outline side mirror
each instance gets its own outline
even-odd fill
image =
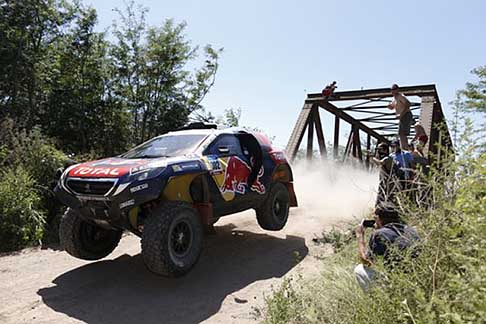
[[[227,146],[219,146],[218,149],[219,153],[223,154],[227,154],[231,151],[230,150]]]

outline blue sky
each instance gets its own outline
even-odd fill
[[[381,87],[387,87],[396,82],[401,85],[436,84],[447,116],[452,116],[447,103],[453,99],[456,90],[464,87],[465,82],[475,80],[470,71],[475,67],[486,64],[486,1],[358,1],[259,1],[253,0],[233,1],[140,0],[136,2],[150,9],[146,21],[151,25],[160,25],[167,18],[188,22],[187,35],[194,45],[212,44],[216,47],[224,47],[216,84],[203,103],[212,113],[221,114],[227,107],[242,107],[242,125],[260,128],[275,137],[275,144],[281,147],[285,146],[304,101],[307,92],[319,92],[328,81],[337,80],[340,90]],[[109,27],[116,15],[111,8],[124,6],[122,1],[108,0],[86,0],[97,9],[99,20],[99,31]],[[331,136],[330,125],[325,117],[324,122],[325,135]]]

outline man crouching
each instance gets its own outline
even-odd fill
[[[419,238],[417,231],[412,227],[406,225],[400,218],[396,210],[385,207],[377,207],[374,213],[374,220],[365,220],[356,228],[355,232],[358,243],[358,251],[362,264],[357,265],[354,271],[359,284],[365,292],[369,289],[373,282],[383,276],[373,268],[373,263],[377,257],[382,257],[385,265],[389,270],[400,262],[400,258],[397,258],[397,253],[392,253],[396,250],[399,254],[412,246]],[[373,227],[375,228],[370,238],[367,249],[365,244],[364,235],[365,227]]]

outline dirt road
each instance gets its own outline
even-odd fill
[[[365,208],[372,200],[370,193],[360,187],[358,194],[349,193],[353,198],[345,203],[354,207],[352,213],[349,206],[342,206],[337,184],[334,189],[334,195],[318,202],[311,194],[302,199],[303,207],[292,210],[288,223],[284,230],[276,233],[266,232],[258,227],[253,210],[222,219],[216,226],[217,234],[206,237],[204,251],[197,265],[187,276],[177,279],[168,279],[156,276],[146,270],[141,257],[139,239],[132,235],[126,235],[112,255],[100,261],[88,262],[76,259],[64,252],[50,249],[24,250],[18,254],[0,257],[0,323],[118,323],[239,323],[256,322],[254,309],[264,305],[264,294],[270,294],[272,285],[278,285],[282,278],[300,273],[307,277],[316,274],[323,265],[316,257],[325,253],[325,247],[315,245],[311,240],[326,228],[352,218],[355,210]],[[318,191],[317,186],[305,189],[309,184],[302,180],[299,185],[302,194],[307,190]]]

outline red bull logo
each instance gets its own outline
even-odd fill
[[[251,169],[247,163],[236,156],[232,156],[228,158],[224,181],[220,188],[222,193],[228,192],[232,192],[242,194],[246,192],[248,178],[251,172]],[[261,194],[265,194],[265,186],[260,182],[260,178],[264,175],[264,168],[262,167],[259,172],[257,178],[251,186],[251,190]]]

